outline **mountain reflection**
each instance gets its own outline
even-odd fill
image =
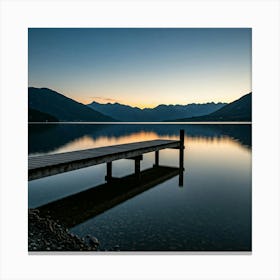
[[[209,141],[218,141],[226,138],[230,139],[248,149],[251,149],[251,125],[245,124],[240,125],[226,124],[177,124],[124,124],[120,125],[110,124],[33,124],[29,126],[29,134],[28,144],[29,154],[36,154],[56,152],[62,152],[74,150],[85,149],[94,147],[149,140],[159,138],[178,139],[180,129],[185,129],[186,141],[191,140],[198,141],[201,139]]]

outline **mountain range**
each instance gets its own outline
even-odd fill
[[[94,110],[83,104],[77,102],[57,92],[47,88],[40,88],[28,87],[28,98],[29,120],[34,111],[31,109],[36,110],[37,118],[32,118],[33,122],[38,122],[42,121],[42,115],[47,114],[48,118],[54,118],[60,121],[98,121],[102,122],[115,121],[112,117],[106,116],[101,113]],[[39,118],[40,112],[41,114]]]
[[[53,122],[59,121],[72,122],[86,121],[91,122],[112,122],[116,121],[139,122],[166,121],[243,121],[251,121],[251,93],[250,93],[231,103],[213,103],[215,102],[201,104],[173,105],[165,105],[161,104],[154,108],[148,108],[142,109],[118,103],[110,104],[112,103],[102,104],[95,102],[86,105],[82,104],[57,92],[47,88],[40,88],[28,87],[28,98],[29,122],[40,122],[44,121]]]
[[[113,118],[121,121],[140,122],[158,122],[163,121],[167,119],[173,119],[182,118],[205,115],[213,112],[223,107],[226,103],[213,103],[215,102],[200,104],[196,104],[194,103],[186,105],[165,105],[161,104],[154,108],[147,108],[141,109],[137,107],[133,107],[117,103],[111,104],[112,103],[102,104],[95,102],[91,102],[93,103],[88,104],[89,107],[101,113],[109,116]]]
[[[172,121],[185,122],[196,121],[194,122],[203,121],[251,121],[252,119],[252,93],[248,93],[240,98],[224,106],[218,110],[210,114],[202,116],[189,118],[176,119],[170,120]]]

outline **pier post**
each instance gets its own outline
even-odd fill
[[[155,162],[154,166],[157,167],[159,166],[159,151],[155,151]]]
[[[105,179],[108,183],[109,182],[112,180],[112,162],[107,162],[106,166],[107,164],[107,176],[106,174]]]
[[[184,164],[184,134],[185,134],[184,130],[180,130],[180,144],[179,161],[179,186],[183,186],[183,180]]]
[[[141,179],[140,178],[140,162],[142,158],[141,157],[140,155],[139,157],[135,157],[135,175],[137,180]]]

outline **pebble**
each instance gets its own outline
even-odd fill
[[[71,233],[65,228],[61,225],[50,219],[45,216],[41,216],[39,211],[34,212],[33,209],[29,209],[29,226],[28,251],[49,251],[53,250],[58,251],[83,251],[96,250],[97,248],[96,240],[92,237],[92,241],[94,244],[94,246],[90,246],[85,243],[77,236]]]
[[[120,250],[120,246],[119,245],[115,245],[114,248],[115,251],[119,251]]]

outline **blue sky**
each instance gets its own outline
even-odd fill
[[[48,87],[82,103],[87,104],[94,100],[102,103],[117,102],[140,107],[153,107],[159,104],[180,104],[214,102],[230,102],[251,91],[251,29],[245,28],[137,28],[30,28],[28,34],[28,58],[29,86],[40,87]]]

